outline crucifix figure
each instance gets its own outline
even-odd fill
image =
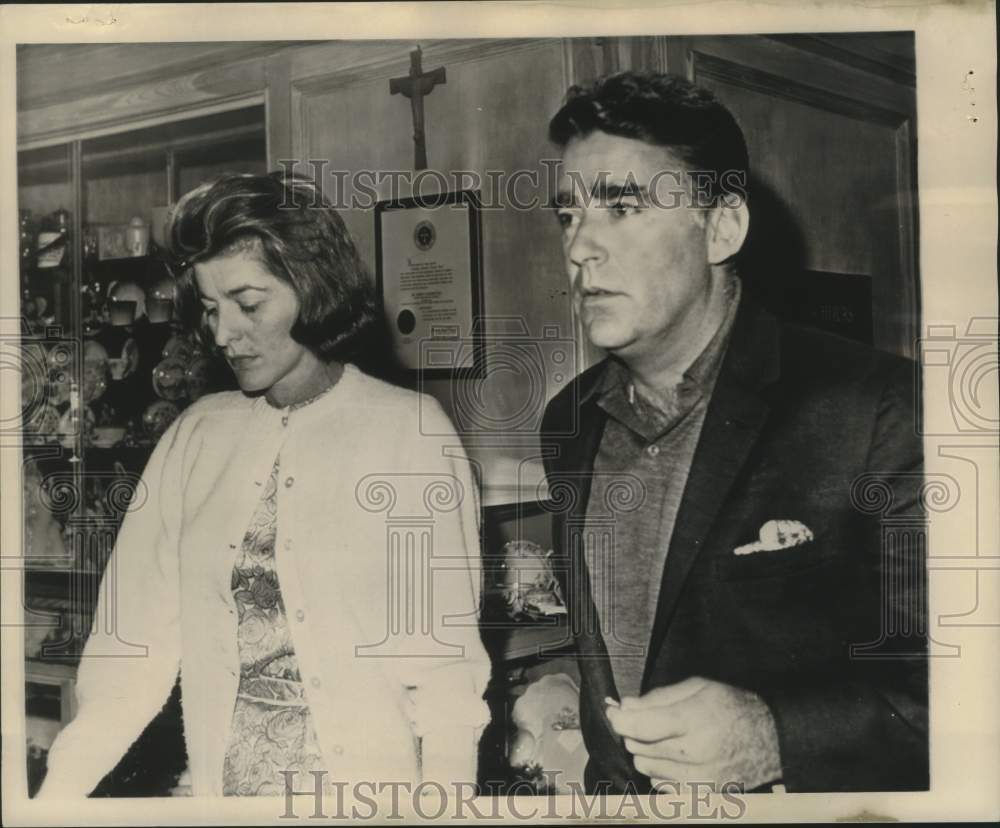
[[[427,161],[424,128],[423,98],[433,90],[434,86],[446,83],[446,72],[444,67],[439,67],[425,74],[423,73],[421,63],[421,50],[419,46],[410,55],[411,66],[408,76],[390,79],[390,94],[403,94],[410,99],[413,119],[414,160],[414,170],[427,169]]]

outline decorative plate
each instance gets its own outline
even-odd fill
[[[21,352],[21,370],[43,374],[47,372],[48,368],[48,354],[46,349],[40,342],[27,342],[22,345]]]
[[[571,677],[563,673],[547,674],[530,685],[513,706],[512,719],[518,730],[511,746],[510,762],[513,767],[529,768],[538,765],[544,770],[560,770],[554,793],[569,793],[568,783],[575,782],[581,785],[588,756],[583,740],[579,720],[579,689]]]
[[[139,366],[140,356],[139,348],[134,339],[130,338],[124,342],[122,349],[122,359],[125,360],[125,369],[122,378],[126,378],[134,373]]]
[[[162,351],[162,355],[164,359],[176,359],[186,364],[190,362],[194,357],[197,349],[189,337],[184,334],[176,334],[167,341]]]
[[[58,432],[60,421],[60,414],[57,408],[50,404],[44,404],[33,411],[29,419],[25,424],[26,431],[39,436],[53,435]]]
[[[179,408],[174,403],[164,400],[159,400],[152,403],[145,411],[143,415],[143,423],[147,432],[154,437],[159,437],[170,425],[180,412]]]
[[[72,363],[74,355],[74,347],[70,343],[64,342],[59,342],[50,346],[47,350],[47,361],[50,369],[67,369]]]
[[[21,400],[22,412],[26,415],[31,411],[45,402],[47,397],[47,377],[44,371],[40,373],[27,365],[22,365],[21,384]]]
[[[63,413],[58,424],[59,440],[65,447],[70,448],[74,447],[75,438],[80,431],[80,420],[76,412],[71,407]],[[82,435],[85,441],[88,441],[96,425],[96,418],[92,409],[88,406],[83,406],[83,426]]]
[[[85,362],[83,370],[83,399],[85,403],[92,403],[101,397],[107,389],[108,382],[107,378],[108,374],[107,362]]]
[[[172,401],[184,397],[186,393],[185,380],[186,367],[184,362],[176,358],[169,358],[162,361],[153,369],[152,376],[153,388],[157,395],[166,400]]]
[[[109,289],[108,294],[110,300],[121,302],[128,301],[135,302],[135,320],[146,314],[145,301],[145,292],[134,282],[127,280],[115,282]]]
[[[68,370],[64,368],[50,370],[48,379],[47,398],[52,405],[59,406],[69,401],[71,390],[71,384]]]
[[[107,363],[109,356],[107,349],[99,342],[93,339],[86,339],[83,344],[83,355],[85,363],[97,362],[98,363]]]
[[[204,357],[195,358],[188,367],[185,373],[186,388],[188,397],[193,401],[199,399],[206,391],[210,382],[210,375],[211,365],[210,360]]]

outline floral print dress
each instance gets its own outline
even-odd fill
[[[223,793],[228,796],[284,795],[286,784],[285,771],[292,771],[291,787],[313,789],[309,771],[325,769],[294,650],[275,565],[276,510],[279,457],[274,465],[239,551],[232,575],[231,587],[238,610],[238,648],[241,673],[223,771]]]

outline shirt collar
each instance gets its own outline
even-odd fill
[[[733,325],[741,298],[742,292],[740,279],[734,276],[730,278],[725,287],[727,305],[722,321],[713,337],[684,373],[682,381],[699,387],[714,384]],[[587,402],[596,396],[603,396],[608,392],[620,388],[627,397],[631,383],[630,373],[626,365],[618,358],[611,356],[605,361],[605,367],[600,376],[581,397],[581,402]]]
[[[617,420],[647,440],[655,439],[670,429],[692,409],[714,386],[729,339],[740,298],[741,288],[738,278],[732,277],[726,286],[726,308],[721,322],[712,338],[691,364],[677,383],[668,389],[663,389],[668,408],[663,410],[642,398],[636,393],[629,370],[622,361],[614,357],[610,358],[602,374],[584,400],[597,396],[598,404]]]

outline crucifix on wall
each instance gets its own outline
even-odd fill
[[[431,93],[435,85],[446,84],[446,72],[444,67],[439,67],[425,74],[422,69],[421,60],[421,50],[419,46],[410,53],[410,71],[407,76],[390,79],[390,93],[403,95],[410,99],[413,123],[414,159],[414,170],[427,169],[427,161],[424,125],[423,98]]]

